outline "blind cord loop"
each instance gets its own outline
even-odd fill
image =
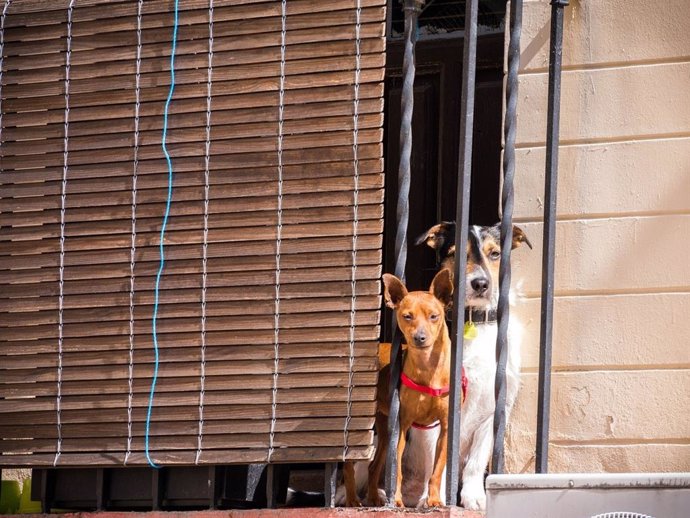
[[[66,226],[66,198],[68,167],[69,137],[70,88],[71,49],[72,39],[72,18],[75,0],[70,0],[67,10],[67,31],[65,61],[64,99],[65,100],[64,121],[63,172],[61,186],[60,231],[59,276],[58,317],[58,354],[57,377],[56,409],[57,442],[53,466],[57,466],[62,450],[63,437],[62,432],[62,418],[61,414],[62,400],[63,345],[64,323],[64,269]]]
[[[152,330],[154,350],[154,370],[152,378],[146,417],[145,436],[145,456],[150,466],[154,468],[160,468],[151,458],[149,441],[150,431],[150,425],[159,367],[159,350],[157,332],[157,318],[158,314],[160,282],[165,264],[164,245],[165,232],[171,208],[173,183],[173,170],[172,161],[167,146],[168,114],[175,87],[175,54],[177,43],[178,23],[179,0],[175,0],[174,7],[174,20],[170,60],[170,76],[171,80],[169,91],[164,107],[162,137],[161,146],[166,159],[168,174],[167,199],[160,235],[160,265],[155,279],[154,296],[154,304],[152,324]]]
[[[277,398],[280,357],[279,350],[280,304],[281,249],[282,241],[283,171],[283,128],[284,122],[285,88],[287,12],[286,0],[281,0],[281,36],[280,59],[279,98],[278,129],[277,146],[278,159],[277,212],[276,237],[275,270],[274,317],[274,357],[271,406],[271,420],[269,434],[269,442],[267,460],[270,464],[275,448],[275,432],[277,416]]]
[[[142,41],[141,35],[142,25],[142,12],[143,0],[138,0],[137,9],[137,40],[135,86],[134,142],[134,147],[132,187],[131,229],[130,266],[129,320],[129,343],[128,376],[127,428],[128,432],[125,455],[123,464],[127,464],[132,452],[133,426],[133,396],[134,390],[133,386],[134,364],[134,327],[135,322],[134,313],[135,278],[136,252],[136,239],[137,235],[136,227],[137,191],[138,169],[140,106],[140,92]]]
[[[347,413],[344,425],[343,436],[343,451],[342,458],[345,462],[349,449],[349,427],[352,416],[352,412],[354,381],[356,307],[357,301],[356,297],[358,224],[359,198],[359,154],[358,149],[359,117],[361,62],[361,0],[356,1],[355,46],[355,65],[353,115],[353,214],[351,260],[352,264],[351,271],[351,298],[350,305],[348,374],[347,397]]]
[[[195,464],[199,464],[203,449],[204,406],[206,367],[206,313],[208,244],[210,177],[210,160],[212,98],[213,48],[213,19],[214,9],[213,0],[209,0],[209,21],[207,87],[206,112],[206,133],[204,165],[204,219],[202,254],[202,278],[201,301],[201,333],[199,411],[197,449],[195,460]]]

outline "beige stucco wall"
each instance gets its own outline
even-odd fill
[[[565,14],[557,238],[556,281],[551,417],[550,472],[690,471],[690,24],[689,0],[572,0]],[[523,387],[512,418],[507,443],[507,468],[513,472],[534,470],[539,328],[541,251],[550,6],[548,0],[525,0],[519,89],[515,218],[535,245],[535,251],[517,250],[513,257],[513,276],[526,298],[512,311],[522,319],[527,329],[523,350]]]

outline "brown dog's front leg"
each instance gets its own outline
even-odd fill
[[[446,465],[447,453],[447,421],[442,421],[440,434],[437,442],[435,456],[434,468],[429,482],[427,504],[430,507],[438,507],[443,505],[440,493],[440,488],[441,482]]]
[[[346,493],[346,501],[345,505],[348,507],[360,507],[361,503],[357,494],[354,464],[352,461],[345,461],[343,468],[343,476]]]
[[[402,459],[406,444],[406,435],[412,423],[408,422],[404,422],[401,415],[399,438],[397,449],[397,470],[396,487],[394,501],[396,507],[404,507],[404,503],[402,497]]]

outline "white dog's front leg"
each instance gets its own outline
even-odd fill
[[[493,440],[493,419],[489,418],[482,423],[476,431],[469,447],[469,453],[463,471],[461,497],[461,504],[464,508],[474,510],[485,510],[486,506],[486,499],[484,487],[484,474],[490,458]]]

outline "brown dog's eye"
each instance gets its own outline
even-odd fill
[[[434,314],[433,314],[429,316],[430,321],[435,322],[438,320],[439,316],[440,315]]]
[[[413,320],[412,319],[412,315],[410,314],[404,314],[403,316],[404,320],[409,321]]]

